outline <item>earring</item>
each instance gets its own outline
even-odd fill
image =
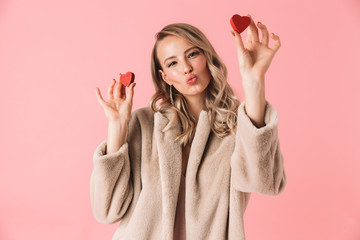
[[[172,106],[174,103],[173,102],[172,89],[172,85],[170,85],[170,98]]]

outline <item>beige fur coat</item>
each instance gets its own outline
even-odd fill
[[[255,127],[244,111],[244,101],[239,107],[236,134],[230,135],[222,139],[217,137],[211,130],[207,111],[203,110],[200,114],[188,161],[186,176],[186,194],[185,205],[186,227],[186,240],[222,240],[229,239],[234,240],[245,239],[243,216],[252,192],[267,195],[278,195],[283,191],[286,184],[286,178],[283,160],[278,137],[278,116],[276,110],[266,101],[265,126],[260,128]],[[119,221],[118,227],[112,240],[161,240],[173,240],[174,224],[181,175],[182,153],[181,145],[174,142],[175,136],[180,130],[179,124],[165,132],[161,131],[175,115],[167,113],[152,112],[150,108],[146,107],[132,111],[125,143],[120,148],[117,152],[106,154],[106,139],[96,149],[93,156],[93,169],[90,185],[90,196],[92,209],[95,217],[101,223],[114,223]]]

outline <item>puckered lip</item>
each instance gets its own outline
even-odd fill
[[[186,78],[186,82],[190,81],[191,79],[196,77],[196,75],[192,74],[190,75]]]

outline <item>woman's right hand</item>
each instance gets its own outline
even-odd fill
[[[104,100],[100,92],[99,88],[96,87],[96,92],[97,98],[100,104],[103,108],[106,116],[109,121],[123,121],[128,122],[130,119],[133,102],[134,89],[135,83],[131,83],[129,87],[125,90],[126,86],[123,85],[119,80],[115,88],[115,94],[114,92],[114,88],[116,81],[114,78],[108,89],[108,101]]]

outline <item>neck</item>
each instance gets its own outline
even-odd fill
[[[204,93],[200,95],[190,96],[185,96],[190,114],[195,117],[197,123],[200,113],[202,110],[205,110],[205,93],[203,92]]]

